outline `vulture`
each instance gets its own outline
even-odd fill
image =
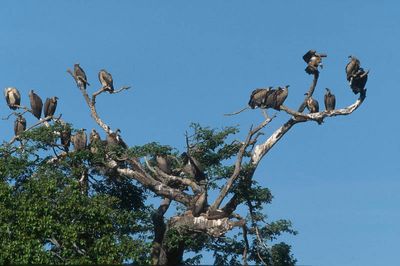
[[[26,126],[26,120],[22,115],[18,115],[14,123],[14,130],[15,136],[16,136],[20,135],[24,130],[25,132]]]
[[[349,57],[350,61],[349,62],[346,66],[345,68],[346,76],[347,80],[350,82],[350,86],[353,78],[356,73],[357,73],[360,68],[360,61],[355,57],[350,55]]]
[[[84,71],[80,66],[78,63],[76,64],[74,64],[74,75],[77,81],[79,87],[82,87],[82,85],[84,89],[86,89],[86,85],[90,85],[89,86],[91,85],[88,83],[86,75]]]
[[[43,103],[42,104],[42,99],[32,90],[30,90],[29,95],[30,103],[33,115],[38,119],[40,119],[42,111]]]
[[[331,111],[335,109],[336,102],[335,95],[331,93],[330,89],[328,88],[326,88],[326,92],[324,96],[324,102],[326,111]]]
[[[307,74],[314,74],[318,72],[318,66],[323,67],[322,62],[322,57],[327,57],[327,55],[325,54],[320,54],[318,53],[314,50],[310,50],[303,56],[303,60],[307,63],[307,66],[305,70]]]
[[[310,112],[310,113],[314,113],[319,112],[319,105],[318,101],[314,99],[310,96],[310,98],[309,96],[306,102],[306,106]],[[304,94],[307,95],[308,95],[308,93]]]
[[[201,166],[197,159],[196,159],[187,153],[185,152],[183,152],[181,156],[184,164],[183,171],[185,173],[190,176],[195,178],[196,181],[200,181],[205,179],[205,175]]]
[[[63,129],[60,133],[60,137],[61,143],[63,146],[66,152],[68,152],[71,140],[71,131],[70,127],[69,127],[65,124],[63,125]]]
[[[250,107],[250,108],[254,109],[261,106],[263,103],[265,99],[267,94],[270,90],[272,87],[268,88],[270,89],[265,89],[259,88],[252,91],[248,104]]]
[[[254,89],[250,97],[248,104],[252,109],[259,108],[265,109],[274,107],[275,106],[275,102],[274,98],[275,94],[274,95],[275,89],[274,91],[271,86],[267,89],[263,88]]]
[[[120,133],[120,129],[117,129],[115,132],[108,134],[106,139],[107,145],[112,146],[116,146],[116,145],[120,146],[125,149],[129,148],[128,147],[127,144],[123,141],[119,134]]]
[[[283,104],[286,99],[288,95],[288,89],[289,85],[286,85],[284,88],[280,87],[275,91],[275,102],[274,109],[279,111],[280,110],[280,106]]]
[[[9,88],[5,88],[4,93],[7,104],[11,110],[16,110],[20,104],[21,97],[19,92],[16,88],[12,87],[7,87]]]
[[[114,91],[113,80],[112,75],[109,73],[104,69],[101,69],[98,75],[99,80],[102,85],[102,89],[103,89],[111,93]]]
[[[81,129],[74,135],[71,138],[72,143],[74,147],[74,150],[77,151],[83,150],[86,148],[87,144],[87,136],[85,130],[86,129]]]
[[[364,69],[363,68],[359,68],[359,70],[353,75],[352,80],[350,86],[354,94],[360,93],[364,91],[365,87],[366,84],[368,79],[368,75],[369,71],[364,71]]]
[[[50,97],[52,98],[47,98],[44,105],[43,112],[44,117],[53,116],[55,112],[57,105],[57,103],[58,97]]]
[[[156,157],[157,167],[162,171],[167,174],[171,174],[172,173],[170,163],[167,157],[168,156],[162,155],[157,155]]]
[[[96,153],[98,151],[98,147],[97,146],[101,141],[101,139],[99,133],[94,129],[92,129],[92,130],[89,137],[89,142],[90,150],[92,153]]]

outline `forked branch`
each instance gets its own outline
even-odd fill
[[[239,150],[235,164],[234,172],[233,173],[223,188],[222,188],[220,193],[217,198],[214,202],[210,207],[210,210],[214,210],[218,208],[221,204],[223,200],[224,199],[231,188],[234,182],[238,177],[239,176],[242,164],[243,157],[245,152],[249,145],[251,145],[254,141],[254,135],[257,139],[259,131],[271,122],[275,116],[274,117],[268,118],[265,120],[259,125],[254,129],[250,129],[245,141]]]

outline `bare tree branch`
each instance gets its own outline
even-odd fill
[[[220,193],[214,202],[210,207],[211,210],[214,210],[218,208],[229,191],[235,181],[239,175],[241,169],[243,156],[247,148],[251,143],[252,141],[252,137],[255,135],[263,128],[269,123],[271,122],[274,117],[265,120],[258,126],[253,130],[252,128],[250,129],[246,139],[239,150],[235,164],[235,168],[233,173],[223,188],[222,188]]]
[[[145,160],[145,161],[147,168],[157,176],[161,176],[164,180],[160,180],[161,182],[163,181],[167,183],[170,181],[176,181],[186,186],[190,186],[194,192],[203,192],[203,189],[192,180],[187,178],[178,177],[173,175],[169,175],[164,172],[157,167],[156,166],[154,167],[150,166],[149,162],[148,161],[146,157]]]
[[[325,111],[314,113],[306,114],[294,111],[285,106],[281,105],[280,109],[291,115],[296,119],[301,118],[307,120],[313,120],[318,122],[322,122],[324,118],[329,117],[344,115],[348,115],[352,113],[354,111],[361,105],[365,98],[365,95],[360,95],[360,99],[359,97],[356,102],[349,106],[341,109],[338,109],[330,111]]]
[[[177,189],[172,188],[166,185],[161,182],[156,180],[149,175],[142,172],[133,170],[128,168],[117,167],[116,169],[117,173],[123,176],[137,180],[139,182],[147,188],[151,190],[158,195],[174,200],[183,204],[189,207],[193,197]]]
[[[77,84],[77,86],[80,90],[90,110],[91,114],[92,117],[99,126],[108,134],[112,133],[111,129],[106,123],[101,120],[97,113],[96,107],[95,104],[95,97],[91,100],[88,95],[86,90],[83,85],[81,86],[78,85],[77,79],[74,74],[70,69],[67,69],[67,72],[73,77]]]
[[[288,113],[295,117],[290,119],[273,133],[263,144],[257,145],[253,151],[252,158],[252,164],[257,165],[263,157],[290,129],[294,125],[301,122],[312,121],[322,121],[326,117],[331,117],[335,116],[348,115],[354,112],[363,102],[366,96],[366,91],[364,90],[360,95],[360,96],[355,103],[345,108],[335,110],[331,111],[326,111],[315,113],[307,114],[303,114],[299,112],[295,112],[284,106],[281,106],[281,110],[283,110]]]
[[[104,92],[108,92],[110,94],[116,94],[122,92],[123,90],[127,90],[131,88],[130,86],[124,86],[120,88],[120,89],[112,91],[111,92],[104,87],[101,88],[97,91],[92,94],[92,101],[95,102],[95,98],[99,95]]]

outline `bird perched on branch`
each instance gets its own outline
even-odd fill
[[[11,110],[16,110],[20,104],[21,97],[19,91],[14,87],[9,87],[4,89],[4,93],[7,104]]]
[[[87,136],[85,131],[86,129],[82,128],[84,129],[79,130],[75,135],[71,136],[71,140],[75,151],[78,151],[86,149],[87,145]]]
[[[323,68],[322,59],[323,57],[327,57],[327,55],[325,54],[320,54],[318,53],[314,50],[310,50],[303,56],[303,60],[307,63],[307,66],[305,70],[307,74],[313,74],[318,73],[318,67],[319,65],[322,69]]]
[[[75,65],[74,63],[74,75],[78,85],[81,88],[86,89],[87,84],[88,85],[90,86],[90,84],[88,83],[86,75],[84,71],[77,62]]]
[[[117,129],[115,132],[108,134],[106,139],[107,145],[112,146],[117,146],[117,145],[122,147],[122,148],[126,149],[128,148],[127,144],[123,141],[119,134],[121,133],[120,129]]]
[[[200,181],[205,179],[205,175],[203,171],[202,167],[199,161],[195,158],[186,152],[182,152],[181,156],[184,166],[182,170],[183,172],[189,176],[193,177],[196,181]]]
[[[336,102],[335,95],[331,93],[330,89],[328,88],[326,88],[326,92],[324,96],[324,102],[326,111],[331,111],[335,109]]]
[[[355,57],[350,55],[349,57],[350,61],[348,63],[345,68],[346,76],[347,81],[348,79],[350,86],[351,84],[355,74],[357,73],[360,68],[360,61]]]
[[[18,115],[14,123],[14,130],[15,136],[19,136],[20,134],[26,130],[26,120],[22,115]]]
[[[269,88],[258,88],[252,91],[248,104],[252,109],[259,108],[265,109],[269,108],[273,108],[275,105],[274,94],[275,90],[274,90],[271,85]]]
[[[96,153],[98,150],[98,146],[101,142],[101,138],[98,132],[94,129],[92,129],[92,130],[89,137],[89,142],[90,150],[92,153]]]
[[[172,172],[170,164],[170,162],[167,157],[166,155],[156,155],[156,157],[157,167],[162,171],[167,174],[171,174]]]
[[[308,93],[304,94],[308,96],[308,99],[306,101],[306,105],[307,109],[311,112],[309,113],[314,113],[319,112],[319,105],[318,101],[314,99],[310,96],[307,95],[309,95]]]
[[[111,74],[104,69],[101,69],[98,75],[99,80],[103,87],[101,88],[108,92],[111,93],[114,91],[113,79]]]
[[[360,67],[358,71],[353,75],[352,80],[350,86],[354,94],[356,94],[364,92],[366,83],[367,83],[369,71],[364,71],[364,69]]]
[[[63,146],[66,152],[70,151],[69,150],[71,139],[71,128],[68,126],[63,122],[62,123],[63,129],[61,130],[60,135],[60,139],[61,143]]]
[[[280,87],[274,92],[275,96],[275,103],[273,108],[276,110],[280,111],[280,107],[284,102],[286,99],[288,95],[288,91],[289,85],[286,85],[284,88]]]
[[[42,99],[32,90],[30,90],[29,95],[30,103],[33,115],[38,119],[40,119],[42,111],[43,103],[42,104]]]
[[[44,117],[53,116],[55,112],[57,105],[57,103],[58,97],[50,97],[52,98],[47,98],[44,105],[43,112]]]

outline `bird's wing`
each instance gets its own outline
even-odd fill
[[[18,117],[14,122],[14,134],[17,135],[18,133],[18,126],[19,122]]]
[[[7,89],[5,89],[4,94],[7,104],[8,105],[10,106],[10,102],[9,95],[7,94],[9,94]]]
[[[47,98],[44,105],[43,111],[44,117],[47,117],[49,113],[49,110],[50,100],[51,99]]]
[[[306,63],[310,63],[309,62],[311,59],[316,53],[316,51],[314,50],[310,50],[305,54],[304,54],[303,59]]]

